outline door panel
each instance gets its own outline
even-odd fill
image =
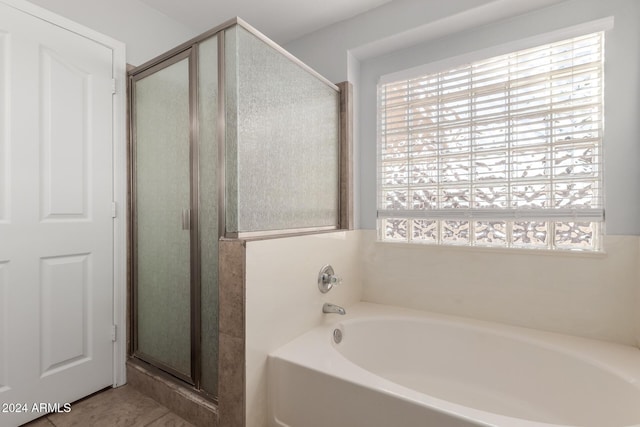
[[[47,49],[40,52],[41,73],[40,77],[41,85],[42,136],[41,147],[42,165],[41,169],[42,191],[42,206],[44,219],[59,219],[64,218],[87,219],[88,197],[87,178],[91,173],[87,155],[91,144],[90,123],[87,119],[91,114],[89,95],[91,75],[85,71],[76,68],[74,64]],[[65,105],[64,110],[58,107]]]
[[[112,384],[113,370],[113,345],[111,338],[113,319],[113,227],[111,215],[112,191],[112,51],[107,47],[0,3],[0,310],[0,402],[27,403],[29,410],[25,413],[0,413],[0,426],[13,426],[45,414],[31,411],[33,403],[65,403],[74,401]]]
[[[136,329],[137,333],[136,352],[140,357],[164,368],[188,381],[192,381],[191,355],[191,279],[190,228],[183,218],[191,207],[190,188],[190,132],[189,56],[134,82],[135,110],[135,215]]]
[[[41,359],[41,375],[46,376],[81,362],[86,362],[89,357],[89,343],[90,337],[88,333],[87,321],[92,317],[87,302],[91,253],[71,256],[63,256],[41,259],[40,271],[41,275],[40,291],[41,321],[42,328],[40,337]]]

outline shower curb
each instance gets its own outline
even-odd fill
[[[127,376],[127,383],[135,389],[162,404],[187,421],[197,426],[218,427],[218,407],[212,402],[203,397],[200,393],[183,386],[167,378],[158,370],[134,359],[129,359],[126,366]]]

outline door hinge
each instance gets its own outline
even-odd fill
[[[111,340],[114,342],[116,342],[117,338],[117,327],[116,325],[112,325],[111,334]]]
[[[117,216],[117,202],[112,202],[111,213],[112,218],[116,218]]]
[[[112,80],[112,94],[116,94],[117,92],[117,81],[114,77]]]

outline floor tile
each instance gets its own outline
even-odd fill
[[[24,424],[24,427],[54,427],[54,424],[53,424],[48,420],[46,416],[37,419],[26,424]]]
[[[69,413],[50,414],[48,418],[56,427],[73,427],[77,426],[84,427],[88,426],[97,427],[143,427],[167,414],[169,410],[150,398],[145,396],[127,385],[119,388],[105,391],[73,404]]]
[[[181,418],[177,415],[173,413],[168,413],[150,424],[146,427],[195,427],[194,425]]]

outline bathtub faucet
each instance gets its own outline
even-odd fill
[[[341,315],[345,315],[346,313],[345,309],[339,306],[329,303],[324,303],[322,311],[324,312],[322,313],[336,313]]]

